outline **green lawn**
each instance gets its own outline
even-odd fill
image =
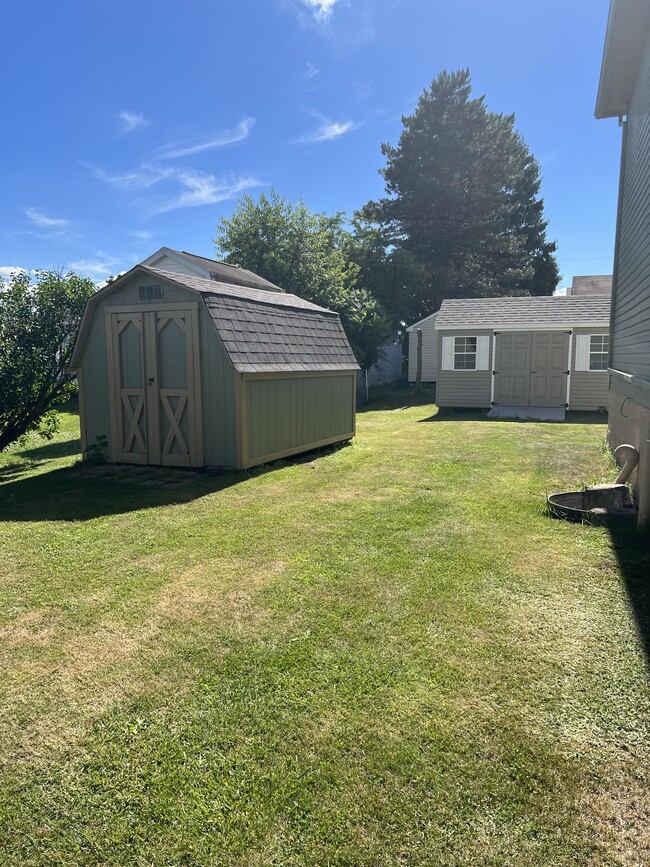
[[[358,435],[351,445],[244,473],[200,474],[119,467],[79,468],[77,417],[67,413],[62,432],[51,445],[35,439],[0,456],[0,848],[2,865],[17,865],[320,865],[641,865],[650,863],[650,703],[646,588],[650,574],[648,539],[549,519],[544,512],[545,493],[613,478],[602,419],[576,418],[565,424],[491,422],[468,414],[437,416],[436,408],[399,389],[358,416]]]

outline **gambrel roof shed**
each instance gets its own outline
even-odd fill
[[[267,290],[184,273],[141,265],[107,285],[88,301],[71,362],[79,377],[84,450],[102,436],[108,436],[112,461],[195,466],[211,465],[245,467],[352,437],[355,429],[355,383],[358,366],[337,313],[277,289]]]

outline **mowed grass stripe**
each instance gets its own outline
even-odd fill
[[[643,646],[607,531],[549,520],[543,512],[545,492],[611,478],[602,423],[536,424],[491,423],[466,414],[436,419],[436,408],[399,393],[360,414],[354,444],[245,474],[196,474],[109,467],[80,472],[73,454],[50,454],[39,463],[37,442],[2,456],[0,603],[3,669],[0,843],[9,864],[301,865],[312,864],[642,864],[648,851],[646,795],[648,684]],[[78,436],[71,414],[60,447]]]

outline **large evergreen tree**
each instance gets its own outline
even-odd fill
[[[444,297],[480,297],[501,295],[552,294],[559,280],[554,243],[547,241],[540,187],[539,166],[514,126],[515,116],[488,112],[483,97],[471,98],[471,82],[469,69],[450,73],[443,71],[422,94],[414,114],[403,117],[404,128],[397,146],[381,145],[387,162],[383,171],[388,197],[366,205],[360,216],[379,225],[393,248],[406,251],[427,271],[427,281],[417,281],[410,293],[403,315],[412,321],[437,309]]]

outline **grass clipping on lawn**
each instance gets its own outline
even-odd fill
[[[136,468],[79,468],[77,418],[69,413],[57,442],[42,447],[36,440],[0,455],[0,644],[3,661],[0,712],[0,848],[8,865],[56,865],[640,865],[650,862],[647,724],[650,700],[644,642],[645,573],[619,565],[616,542],[606,530],[550,520],[544,513],[545,493],[611,479],[603,421],[577,417],[564,424],[494,422],[470,415],[436,415],[436,408],[400,392],[360,414],[353,444],[244,473],[187,474]],[[629,538],[629,562],[650,564],[647,543]]]

